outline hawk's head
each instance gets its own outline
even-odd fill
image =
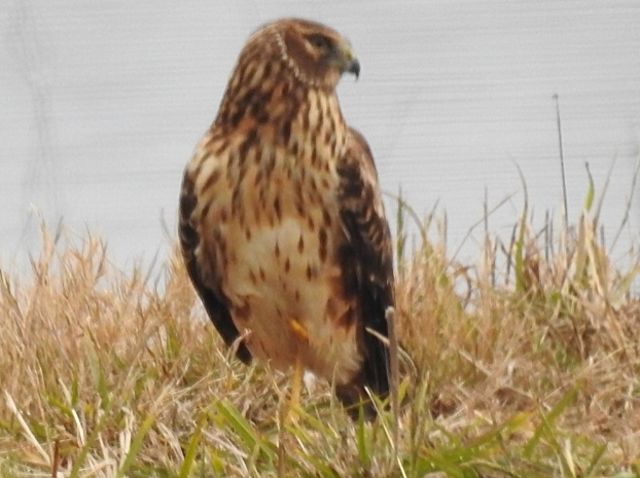
[[[357,78],[360,71],[360,65],[353,53],[349,42],[341,35],[333,29],[315,22],[299,19],[282,19],[266,25],[256,32],[253,36],[270,35],[277,44],[282,59],[300,81],[310,86],[317,86],[331,89],[335,88],[342,74],[346,72],[353,73]]]

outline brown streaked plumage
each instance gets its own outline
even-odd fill
[[[359,65],[345,39],[334,30],[316,23],[297,19],[283,19],[262,27],[250,37],[240,55],[213,125],[200,143],[184,174],[180,203],[180,243],[189,274],[210,318],[228,345],[239,339],[237,356],[246,363],[254,356],[271,362],[275,367],[286,368],[297,361],[309,370],[335,383],[337,395],[349,406],[365,398],[364,386],[383,397],[389,392],[389,361],[387,347],[377,336],[387,337],[386,309],[394,305],[391,243],[371,151],[362,135],[345,124],[334,89],[345,71],[359,75]]]

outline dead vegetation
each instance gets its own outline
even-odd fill
[[[257,364],[247,368],[229,356],[196,300],[179,258],[170,258],[160,278],[148,277],[141,269],[125,275],[109,263],[103,243],[91,236],[75,246],[44,233],[42,250],[26,280],[3,273],[0,278],[0,476],[261,476],[353,476],[603,476],[637,476],[640,472],[640,368],[639,353],[640,301],[632,288],[640,270],[639,255],[630,250],[626,263],[614,265],[597,232],[597,220],[589,200],[576,226],[555,236],[548,228],[536,233],[526,221],[526,208],[508,244],[488,236],[478,264],[463,265],[451,260],[443,243],[428,239],[409,255],[401,233],[398,241],[397,324],[401,342],[412,357],[415,368],[405,365],[399,392],[404,405],[398,418],[398,443],[392,431],[396,418],[389,411],[373,424],[353,423],[333,399],[326,383],[305,392],[299,421],[282,428],[278,418],[279,400],[288,387],[287,377]],[[438,221],[428,217],[422,227],[423,237],[437,235]]]

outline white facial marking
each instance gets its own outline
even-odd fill
[[[270,28],[274,36],[280,50],[280,55],[282,60],[291,70],[296,78],[303,83],[314,88],[320,86],[318,81],[310,78],[301,71],[294,59],[289,56],[285,42],[280,31],[276,28],[272,26]]]

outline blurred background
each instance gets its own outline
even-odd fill
[[[324,22],[348,36],[363,66],[359,82],[345,77],[338,90],[346,120],[364,133],[372,146],[384,190],[396,194],[401,186],[406,199],[420,215],[434,210],[447,216],[447,244],[453,252],[473,224],[482,219],[485,196],[489,209],[510,197],[489,219],[489,230],[508,237],[522,207],[524,196],[516,165],[524,171],[535,224],[542,226],[547,210],[561,225],[563,198],[554,94],[559,94],[570,220],[577,220],[588,188],[587,161],[599,193],[615,160],[603,211],[606,238],[614,238],[630,202],[630,219],[615,250],[621,261],[640,235],[640,191],[632,198],[632,177],[640,152],[640,1],[576,1],[536,0],[511,2],[487,0],[377,1],[159,1],[1,0],[0,15],[0,266],[20,271],[40,245],[39,228],[43,219],[54,225],[60,220],[80,236],[91,230],[105,238],[112,261],[121,268],[165,256],[175,238],[176,211],[182,170],[199,138],[213,120],[229,74],[246,37],[259,25],[280,16],[301,16]],[[465,241],[460,258],[475,260],[485,232],[481,226]],[[396,207],[390,199],[387,205],[393,223]]]

